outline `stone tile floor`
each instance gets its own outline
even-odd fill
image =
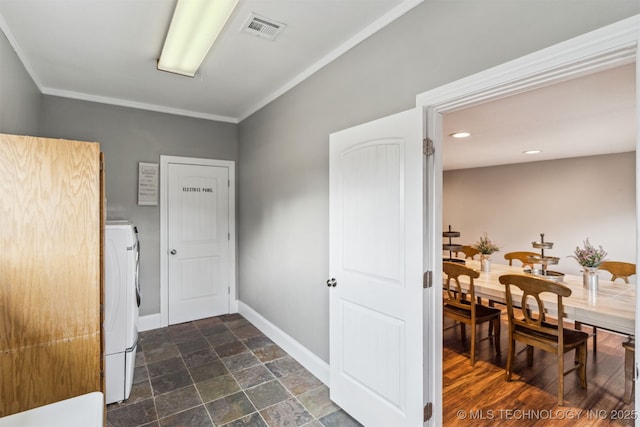
[[[231,314],[199,320],[140,333],[133,386],[130,397],[125,402],[110,404],[107,408],[107,426],[147,426],[151,427],[170,426],[196,427],[201,426],[253,427],[268,426],[348,427],[361,425],[330,401],[327,387],[239,314]]]

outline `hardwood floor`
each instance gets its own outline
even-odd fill
[[[506,317],[503,313],[501,340],[502,356],[495,356],[492,340],[482,340],[477,346],[476,364],[470,367],[468,349],[470,328],[467,327],[467,347],[461,344],[459,327],[448,328],[454,324],[450,319],[444,319],[443,348],[443,422],[445,426],[557,426],[633,426],[636,415],[633,401],[629,404],[623,403],[624,385],[624,350],[621,343],[627,338],[598,329],[598,351],[594,356],[591,338],[588,344],[587,377],[588,389],[581,389],[576,371],[565,376],[565,406],[557,406],[557,368],[555,356],[536,349],[534,353],[534,365],[527,368],[525,351],[516,354],[513,379],[510,383],[505,380],[505,367],[508,348]],[[565,366],[573,362],[574,352],[565,355]],[[483,325],[480,330],[481,339],[487,336],[487,326]],[[517,344],[517,352],[524,349],[523,345]]]

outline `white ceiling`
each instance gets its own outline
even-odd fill
[[[237,123],[282,94],[361,41],[419,4],[421,0],[242,0],[194,79],[156,70],[156,64],[176,0],[0,0],[0,25],[42,93],[47,94]],[[444,170],[630,151],[634,151],[636,134],[634,65],[629,65],[563,83],[446,114],[444,122],[445,135],[460,130],[469,130],[473,136],[462,140],[445,139]],[[240,31],[251,12],[288,25],[282,34],[273,42]],[[525,156],[521,151],[541,148],[541,154]]]
[[[636,143],[636,115],[635,64],[630,64],[520,94],[445,114],[443,124],[444,143],[443,156],[443,168],[447,170],[555,159],[634,151]],[[469,138],[455,139],[449,134],[464,130],[472,134]],[[522,154],[526,150],[543,150],[538,154]]]
[[[241,0],[222,33],[194,78],[185,77],[155,70],[156,65],[174,8],[175,0],[0,0],[0,25],[42,92],[48,94],[232,122],[239,122],[344,52],[420,3],[423,0]],[[274,42],[242,32],[243,25],[252,12],[288,25]]]

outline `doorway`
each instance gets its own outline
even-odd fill
[[[417,95],[417,105],[426,110],[427,126],[425,136],[433,141],[435,152],[435,174],[442,178],[443,118],[444,114],[492,100],[541,87],[565,80],[630,63],[636,62],[637,36],[637,29],[640,22],[640,17],[636,16],[565,42],[433,90]],[[442,289],[435,285],[434,290],[432,345],[437,355],[442,355]],[[434,360],[433,396],[442,396],[442,360]],[[442,283],[441,258],[434,266],[433,283]],[[442,423],[442,400],[434,405],[434,420],[436,424]],[[442,200],[442,181],[435,180],[435,201]],[[435,228],[443,230],[442,213],[435,215]],[[442,238],[437,236],[431,250],[441,252]],[[639,179],[636,171],[636,198]],[[638,317],[636,313],[636,330],[638,327]],[[636,217],[636,230],[639,222]],[[638,68],[636,63],[636,81]],[[636,135],[636,152],[638,143]]]
[[[631,63],[523,93],[444,114],[443,181],[443,216],[445,228],[450,224],[461,233],[460,244],[472,245],[486,232],[501,249],[490,257],[493,271],[508,263],[503,254],[515,251],[539,252],[530,242],[540,240],[539,232],[545,232],[544,240],[553,244],[544,254],[559,258],[549,269],[573,276],[581,275],[580,265],[569,256],[586,237],[607,250],[609,260],[636,263],[636,242],[630,236],[636,228],[635,163],[635,64]],[[556,408],[557,373],[555,356],[536,350],[533,367],[526,366],[524,353],[517,355],[514,381],[507,383],[504,378],[508,345],[506,328],[501,329],[502,357],[497,357],[487,336],[487,327],[480,327],[475,367],[470,366],[467,346],[462,345],[457,329],[447,329],[452,323],[445,321],[443,335],[443,414],[445,426],[460,422],[455,413],[463,408],[475,416],[492,414],[495,420],[504,419],[518,411],[560,411],[558,415],[577,416],[580,410],[597,409],[609,413],[614,409],[633,411],[633,404],[623,404],[625,351],[622,344],[628,337],[597,328],[597,336],[588,339],[587,372],[588,389],[582,389],[574,373],[565,377],[565,407]],[[462,140],[447,136],[463,126],[472,136]],[[620,314],[633,315],[633,301],[620,303]],[[455,393],[457,389],[469,390],[463,400]],[[542,149],[540,153],[526,155],[523,151],[534,148]],[[503,309],[502,325],[508,324],[504,307],[495,305]],[[472,150],[482,151],[488,161],[480,162],[480,154]],[[601,280],[609,281],[611,275],[602,273]],[[636,276],[631,276],[631,286],[635,288]],[[475,154],[472,163],[465,154]],[[621,279],[617,286],[626,287]],[[595,144],[589,149],[591,137]],[[572,321],[565,326],[575,327]]]
[[[164,326],[227,313],[236,310],[235,261],[235,166],[233,161],[161,156],[161,321]]]

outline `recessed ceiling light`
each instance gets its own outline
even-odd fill
[[[465,138],[470,136],[471,134],[468,132],[454,132],[456,133],[451,133],[450,136],[452,136],[454,138]]]
[[[522,152],[525,154],[537,154],[542,152],[542,150],[541,150],[535,149],[537,150],[528,150]]]

